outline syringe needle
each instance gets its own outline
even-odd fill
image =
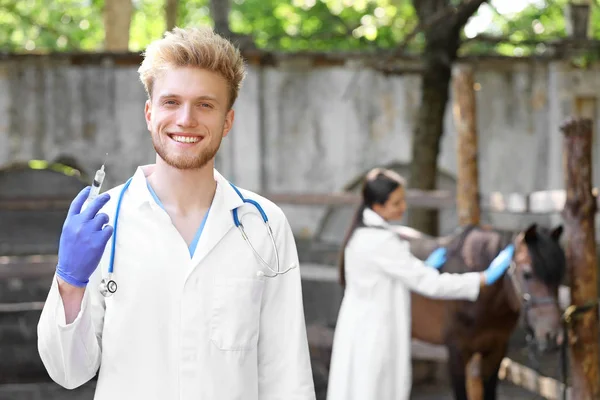
[[[105,167],[104,163],[103,163],[100,169],[96,171],[96,172],[92,185],[88,198],[88,201],[91,201],[98,196],[101,186],[105,177],[105,173],[104,169]]]

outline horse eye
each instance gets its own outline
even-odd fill
[[[523,274],[524,279],[529,280],[533,277],[533,275],[531,271],[525,271]]]

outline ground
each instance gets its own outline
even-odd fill
[[[435,388],[431,386],[419,386],[413,390],[413,395],[411,396],[411,400],[454,400],[447,386],[439,386]],[[513,400],[518,399],[537,400],[541,400],[545,398],[532,394],[532,393],[510,384],[504,382],[500,384],[498,394],[497,400]]]
[[[38,383],[34,384],[12,385],[0,385],[0,400],[92,400],[94,387],[93,383],[88,384],[81,388],[71,391],[63,389],[53,383]],[[453,400],[447,385],[441,385],[436,388],[429,386],[419,386],[415,388],[410,400]],[[507,383],[502,383],[500,386],[499,395],[497,400],[509,400],[522,399],[533,400],[544,399]]]

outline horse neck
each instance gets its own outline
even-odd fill
[[[513,286],[509,276],[506,274],[493,285],[484,288],[484,296],[490,299],[490,312],[502,314],[509,314],[515,317],[518,317],[519,311],[515,309],[514,303],[518,299],[511,297],[515,295]]]

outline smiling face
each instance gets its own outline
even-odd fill
[[[151,133],[153,145],[159,157],[172,167],[179,169],[200,169],[213,160],[220,146],[223,137],[227,135],[233,125],[234,111],[229,108],[229,96],[230,90],[226,80],[220,74],[204,69],[189,67],[179,67],[165,70],[153,83],[152,98],[147,101],[145,107],[145,115],[148,129]]]
[[[374,204],[372,208],[374,211],[387,221],[392,221],[401,220],[403,216],[406,209],[405,192],[403,187],[399,186],[391,193],[385,203],[381,204]]]

